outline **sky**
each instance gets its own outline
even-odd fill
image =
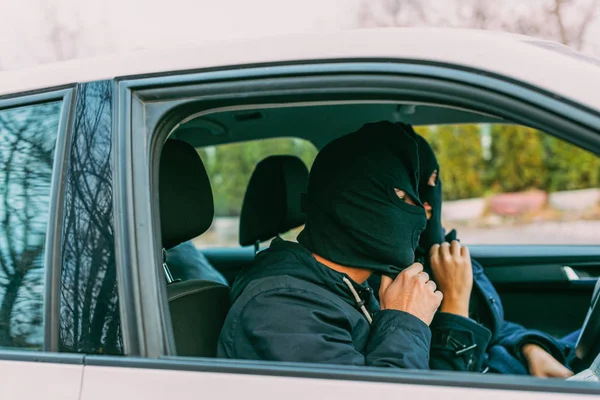
[[[68,31],[75,32],[80,43],[77,56],[101,55],[114,52],[124,52],[142,48],[160,48],[174,46],[189,47],[200,42],[245,37],[256,37],[279,34],[328,31],[355,27],[359,0],[167,0],[104,0],[100,1],[78,0],[0,0],[0,69],[20,68],[45,62],[51,58],[48,42],[49,31],[48,20],[58,21]],[[56,11],[55,18],[49,17],[49,9]]]
[[[362,0],[100,0],[0,0],[0,70],[29,67],[61,58],[100,56],[112,53],[127,52],[138,49],[176,47],[189,47],[202,42],[238,38],[297,33],[314,33],[359,27],[359,11]],[[530,12],[534,4],[550,4],[551,0],[484,0],[508,21],[515,21],[520,14],[539,19],[539,25],[545,25],[544,17]],[[435,24],[444,19],[451,23],[468,8],[456,6],[457,0],[416,0],[426,2],[433,11],[429,24]],[[590,43],[595,44],[600,53],[600,17],[592,27],[587,34]],[[73,45],[53,46],[53,27],[60,27],[59,34],[63,39],[59,42]],[[404,17],[414,22],[413,14],[407,13]],[[596,0],[573,0],[578,4]],[[460,0],[465,4],[477,0]]]

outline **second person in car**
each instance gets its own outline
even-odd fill
[[[510,374],[529,374],[540,377],[566,378],[574,374],[566,367],[572,348],[567,342],[557,340],[544,332],[528,329],[515,323],[505,321],[501,300],[492,283],[486,276],[481,265],[468,256],[468,250],[457,241],[455,230],[446,236],[442,224],[442,183],[440,179],[440,167],[432,148],[423,137],[417,136],[419,150],[420,170],[419,196],[424,205],[427,215],[428,223],[420,238],[419,247],[420,257],[445,296],[439,311],[455,314],[459,318],[469,318],[488,328],[493,333],[489,346],[479,353],[482,359],[476,362],[491,372]],[[460,364],[448,363],[448,359],[431,358],[431,369],[459,369]],[[462,264],[443,264],[440,260],[454,258],[461,248],[468,257],[461,257]],[[432,346],[444,345],[448,338],[434,336]]]

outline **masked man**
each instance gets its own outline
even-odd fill
[[[360,130],[332,141],[318,154],[311,171],[306,202],[307,222],[296,243],[275,239],[269,249],[258,254],[253,264],[242,272],[233,285],[231,295],[232,305],[219,339],[218,356],[230,358],[425,369],[429,367],[432,331],[441,337],[451,332],[465,333],[459,342],[443,343],[434,349],[442,357],[449,352],[472,353],[474,348],[486,348],[490,333],[475,337],[472,333],[474,321],[443,312],[434,329],[429,327],[443,297],[414,256],[420,235],[426,224],[426,213],[417,196],[420,176],[416,136],[410,127],[384,122],[364,125]],[[373,274],[381,276],[378,304],[366,280]]]

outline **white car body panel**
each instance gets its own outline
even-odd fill
[[[75,83],[107,79],[124,76],[254,64],[314,60],[400,59],[452,64],[506,76],[555,93],[600,111],[600,67],[590,62],[583,62],[571,56],[530,44],[524,41],[555,45],[551,43],[523,36],[465,30],[403,28],[347,31],[329,34],[311,35],[298,35],[211,44],[196,48],[158,51],[144,51],[132,53],[126,56],[70,61],[57,64],[49,64],[38,68],[0,72],[0,95],[4,95]]]
[[[0,360],[0,399],[7,400],[37,400],[41,399],[56,400],[75,400],[79,399],[82,383],[83,365],[40,362],[10,361]]]
[[[203,398],[217,398],[221,400],[259,399],[263,400],[332,399],[355,400],[374,399],[389,399],[482,400],[531,400],[538,399],[561,400],[588,399],[589,395],[578,394],[545,393],[522,391],[466,388],[341,380],[281,377],[235,374],[147,369],[86,366],[81,400],[128,400],[133,399],[156,400],[172,399],[183,400],[195,400]]]

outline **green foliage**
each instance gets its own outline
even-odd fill
[[[549,173],[547,187],[548,191],[572,190],[597,187],[600,187],[600,158],[595,155],[559,139],[552,137],[546,137],[547,164]]]
[[[449,200],[471,198],[494,193],[513,192],[534,189],[550,191],[582,189],[600,186],[600,158],[563,141],[531,128],[515,125],[493,124],[490,131],[484,130],[482,125],[465,124],[414,128],[417,132],[430,142],[438,158],[443,185],[444,199]],[[257,141],[227,144],[197,150],[205,164],[211,181],[214,194],[216,215],[223,216],[239,215],[248,181],[257,163],[266,157],[278,154],[289,154],[299,156],[310,169],[317,152],[316,148],[311,143],[301,139],[277,138]]]
[[[531,128],[517,125],[493,125],[491,133],[491,142],[490,179],[489,185],[494,192],[515,192],[530,189],[545,189],[548,175],[543,139],[544,134]]]
[[[204,163],[211,181],[215,203],[215,214],[221,216],[234,216],[240,213],[244,195],[251,175],[257,163],[269,156],[289,154],[299,156],[310,169],[317,152],[316,148],[311,143],[301,139],[283,138],[261,140],[221,145],[207,148],[203,148],[198,151]]]

